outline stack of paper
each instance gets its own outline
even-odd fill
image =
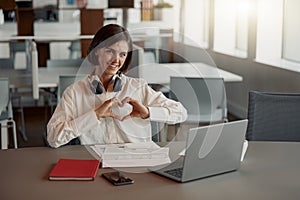
[[[102,167],[148,167],[163,164],[170,163],[169,152],[169,148],[165,147],[160,147],[153,142],[143,142],[141,143],[133,143],[117,144],[99,145],[95,145],[91,147],[101,158],[102,162]]]

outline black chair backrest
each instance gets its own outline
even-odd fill
[[[300,141],[300,94],[291,94],[269,93],[253,91],[249,91],[248,114],[248,125],[247,132],[246,136],[248,140],[265,141]]]

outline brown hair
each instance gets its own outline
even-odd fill
[[[123,27],[119,25],[115,24],[109,24],[105,26],[104,26],[98,30],[93,39],[87,51],[88,55],[88,59],[92,64],[97,65],[98,65],[98,59],[96,55],[95,56],[95,51],[100,48],[107,47],[108,47],[121,40],[125,40],[128,44],[129,48],[126,59],[123,66],[122,67],[119,71],[120,72],[127,72],[130,63],[132,58],[132,51],[133,47],[132,44],[132,40],[127,30]]]

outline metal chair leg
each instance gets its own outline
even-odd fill
[[[18,130],[19,130],[24,141],[28,141],[28,138],[26,134],[25,122],[24,117],[24,113],[22,104],[21,100],[21,96],[17,95],[12,97],[12,100],[17,100],[18,108],[16,111],[20,114],[20,125]]]
[[[14,148],[17,149],[18,147],[17,142],[16,127],[15,121],[11,119],[12,120],[8,120],[14,125],[12,125],[13,131],[13,136],[14,144]]]
[[[1,121],[1,138],[5,140],[3,141],[1,141],[1,149],[7,149],[8,147],[8,130],[9,128],[13,128],[13,134],[14,148],[16,149],[18,148],[17,141],[16,128],[16,124],[14,120],[10,119],[6,120]],[[12,125],[8,124],[11,123],[12,123]]]
[[[20,112],[21,123],[19,128],[19,132],[20,131],[24,141],[28,141],[28,138],[26,134],[25,123],[24,116],[23,107],[22,107],[18,109],[19,114]]]

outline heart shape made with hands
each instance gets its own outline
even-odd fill
[[[111,109],[112,113],[114,113],[116,115],[121,116],[119,117],[123,118],[131,113],[133,109],[132,105],[128,103],[123,104],[123,106],[119,106],[116,102],[116,104],[112,105]]]

